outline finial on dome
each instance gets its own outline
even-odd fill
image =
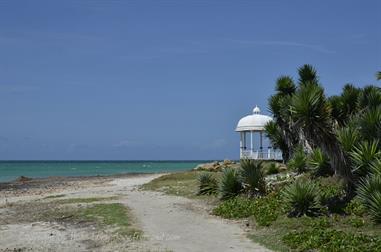
[[[254,109],[253,108],[253,113],[256,114],[260,114],[261,112],[260,108],[256,105]]]

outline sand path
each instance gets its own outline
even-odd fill
[[[234,251],[270,251],[249,240],[240,224],[215,217],[209,214],[204,203],[200,201],[174,196],[165,195],[159,192],[141,191],[138,187],[161,175],[156,174],[132,177],[116,178],[100,186],[91,187],[73,190],[68,188],[58,193],[65,194],[67,198],[103,197],[119,195],[118,202],[124,204],[130,208],[145,236],[143,240],[132,243],[127,241],[120,243],[106,245],[98,247],[90,247],[91,243],[99,242],[108,237],[91,237],[91,233],[84,229],[61,227],[56,223],[23,223],[12,225],[0,225],[0,251],[15,248],[25,248],[29,251],[147,251],[168,251],[181,252],[190,251],[194,252],[203,251],[213,252]],[[43,193],[42,195],[28,195],[13,197],[8,197],[8,201],[12,202],[34,200],[48,195]]]
[[[152,245],[167,249],[171,251],[188,252],[206,251],[210,252],[235,251],[271,251],[249,240],[246,236],[244,231],[238,224],[218,218],[209,215],[202,203],[182,197],[164,195],[164,194],[156,192],[135,190],[133,186],[127,184],[124,188],[128,191],[127,198],[123,203],[129,206],[139,221],[146,236]],[[120,186],[126,181],[122,180],[118,180],[113,182]]]

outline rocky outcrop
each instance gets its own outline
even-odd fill
[[[215,172],[222,171],[222,169],[227,168],[237,168],[239,167],[239,163],[237,163],[234,161],[229,160],[226,160],[222,161],[216,161],[209,163],[201,164],[194,168],[193,170],[202,171],[210,171]]]

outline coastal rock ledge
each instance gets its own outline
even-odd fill
[[[200,171],[207,171],[218,172],[225,168],[238,168],[239,166],[239,162],[237,162],[229,160],[225,160],[223,161],[216,161],[208,163],[200,164],[193,169],[193,170]]]

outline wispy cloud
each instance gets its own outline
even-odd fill
[[[311,44],[299,42],[292,41],[276,40],[247,40],[229,39],[230,42],[249,46],[276,46],[295,47],[304,48],[316,51],[322,53],[330,54],[335,53],[337,52],[333,50],[331,50],[322,45],[318,44]]]

